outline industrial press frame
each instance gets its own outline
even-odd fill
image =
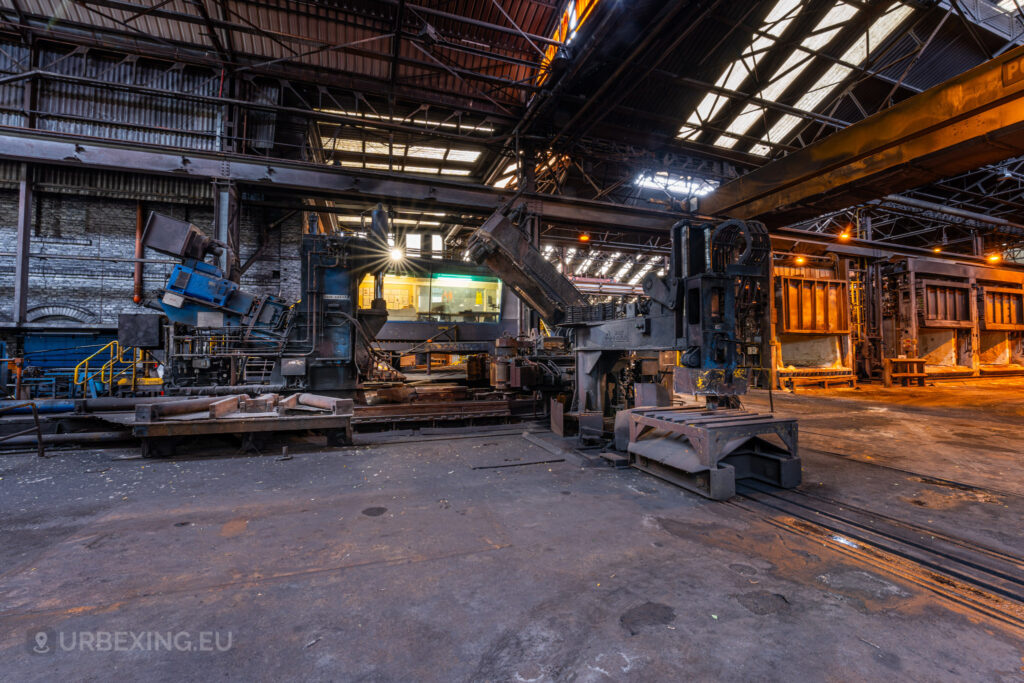
[[[628,453],[631,465],[717,500],[732,497],[737,479],[752,478],[788,488],[798,485],[801,477],[796,421],[752,413],[741,408],[739,397],[747,391],[750,368],[761,366],[768,311],[770,243],[766,227],[758,222],[733,220],[718,223],[681,221],[672,226],[670,267],[664,278],[649,272],[642,284],[646,297],[631,303],[589,305],[581,293],[545,259],[514,222],[524,212],[506,208],[495,213],[473,234],[468,248],[471,258],[487,265],[550,324],[571,332],[576,347],[574,406],[577,417],[593,416],[603,432],[604,417],[615,417],[615,447]],[[621,409],[607,401],[609,380],[625,365],[646,358],[658,358],[668,353],[673,391],[703,397],[704,407],[645,406]]]

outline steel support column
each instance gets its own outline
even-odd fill
[[[16,233],[16,245],[13,319],[16,324],[21,324],[27,321],[27,297],[29,282],[29,259],[32,218],[33,195],[31,174],[32,170],[28,164],[22,164],[19,185],[19,202]]]
[[[237,193],[237,189],[231,181],[215,181],[215,238],[228,245],[230,251],[223,254],[219,257],[219,265],[229,279],[236,281],[240,274],[239,254],[240,246],[240,215]]]

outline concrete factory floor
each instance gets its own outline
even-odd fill
[[[147,461],[131,458],[132,450],[81,450],[46,459],[22,455],[0,456],[0,679],[7,680],[539,680],[1020,681],[1024,675],[1024,640],[1019,602],[980,610],[917,564],[899,561],[761,506],[755,496],[726,503],[707,501],[642,473],[590,466],[537,440],[555,441],[536,424],[459,434],[361,435],[379,444],[332,451],[293,447],[294,459],[226,455]],[[1019,420],[1008,414],[941,405],[901,405],[865,391],[774,395],[777,413],[800,417],[805,482],[796,493],[909,522],[996,556],[1024,557],[1024,464],[1019,445]],[[981,391],[987,401],[1020,404],[1019,385]],[[103,642],[101,632],[128,631],[121,651],[87,651]],[[40,629],[48,629],[47,654],[31,654]],[[187,635],[157,649],[151,632]],[[198,651],[202,632],[211,632],[209,650]],[[768,396],[758,393],[747,404],[764,404]]]

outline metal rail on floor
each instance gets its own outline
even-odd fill
[[[804,491],[794,490],[779,492],[757,484],[745,484],[729,504],[761,517],[769,523],[793,533],[814,539],[835,550],[936,593],[949,600],[1024,632],[1024,559],[879,513]]]
[[[35,432],[37,436],[37,445],[39,457],[45,457],[45,453],[43,439],[43,435],[37,407],[34,402],[28,402],[15,405],[7,406],[0,408],[0,414],[22,408],[29,407],[33,416],[34,426],[24,430],[0,436],[0,443],[21,436]]]

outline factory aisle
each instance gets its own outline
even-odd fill
[[[0,458],[0,512],[7,521],[0,543],[0,650],[6,678],[24,681],[108,676],[112,665],[123,675],[161,680],[198,678],[303,679],[446,680],[552,680],[575,673],[580,680],[880,680],[1017,680],[1024,673],[1020,603],[968,603],[930,572],[807,519],[833,513],[932,531],[1006,559],[1024,556],[1018,521],[1024,516],[1024,498],[1004,483],[1021,475],[1022,459],[996,454],[1006,480],[1000,488],[950,487],[955,457],[937,464],[929,478],[869,463],[863,450],[854,458],[804,449],[805,484],[778,497],[750,490],[730,503],[710,502],[636,471],[586,467],[570,455],[562,458],[504,427],[475,435],[394,437],[380,446],[301,452],[284,461],[274,456],[198,457],[144,462],[110,450],[66,453],[49,460],[14,455]],[[32,654],[29,640],[40,628],[62,633],[100,630],[231,634],[231,646],[222,652],[132,651],[105,656],[83,651]],[[891,447],[876,438],[874,453]]]

